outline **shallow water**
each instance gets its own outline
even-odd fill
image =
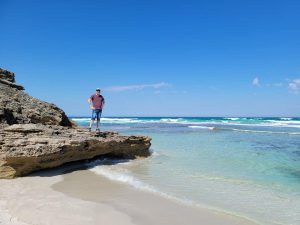
[[[152,136],[152,145],[153,155],[147,159],[121,163],[114,165],[105,165],[104,161],[94,162],[91,170],[108,178],[131,185],[137,188],[181,201],[187,204],[200,205],[239,215],[267,224],[291,224],[296,225],[300,224],[300,118],[295,118],[102,118],[102,130],[116,130],[124,134],[139,134]],[[72,118],[82,127],[88,126],[89,118]]]

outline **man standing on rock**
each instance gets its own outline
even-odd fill
[[[100,132],[99,126],[100,124],[100,120],[102,112],[102,110],[104,106],[105,102],[104,97],[99,93],[101,92],[99,88],[97,88],[96,91],[96,93],[92,95],[91,96],[88,100],[88,103],[90,107],[91,110],[92,108],[92,115],[89,128],[89,131],[91,131],[94,123],[94,121],[97,117],[97,126],[96,131],[99,132]]]

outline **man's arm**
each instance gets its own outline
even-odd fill
[[[92,103],[92,101],[90,97],[88,100],[88,103],[90,107],[90,109],[94,109],[94,108],[91,103]]]
[[[102,104],[102,110],[104,107],[105,103],[105,99],[103,97]]]

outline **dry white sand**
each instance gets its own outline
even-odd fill
[[[133,187],[106,179],[87,170],[78,170],[61,175],[62,171],[75,166],[74,165],[38,173],[31,176],[9,180],[0,180],[0,225],[92,225],[96,224],[115,225],[152,225],[156,224],[163,225],[180,225],[185,224],[194,225],[254,225],[255,223],[243,218],[217,212],[203,208],[193,207],[150,193],[134,189]]]

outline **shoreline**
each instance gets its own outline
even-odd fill
[[[63,225],[72,224],[76,225],[91,224],[97,224],[101,223],[131,225],[137,224],[141,225],[166,224],[179,225],[186,223],[190,225],[199,224],[199,221],[206,225],[253,225],[258,224],[245,218],[204,208],[194,207],[151,193],[146,192],[116,181],[112,181],[107,178],[97,175],[78,164],[73,164],[50,170],[37,172],[27,177],[19,178],[12,180],[0,180],[0,184],[1,200],[6,201],[6,208],[13,219],[11,223],[4,223],[1,216],[0,224],[23,225],[29,225],[34,224],[43,225],[58,224]],[[3,205],[0,209],[0,216],[3,211]]]
[[[7,225],[52,225],[56,224],[63,225],[71,225],[99,224],[95,221],[101,220],[107,224],[116,224],[133,225],[127,215],[114,209],[110,205],[103,203],[94,203],[70,197],[65,194],[53,190],[51,186],[63,180],[63,173],[69,168],[73,168],[75,164],[70,164],[58,168],[36,172],[26,177],[23,177],[10,180],[0,180],[0,201],[3,205],[0,205],[0,215],[5,215],[5,218],[0,217],[0,224]],[[98,211],[103,213],[99,215]],[[110,222],[113,217],[113,223]]]

